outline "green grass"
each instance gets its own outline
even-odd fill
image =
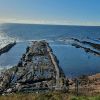
[[[83,96],[77,97],[75,96],[70,99],[72,100],[100,100],[100,96],[90,96],[92,97],[87,96]]]
[[[100,96],[85,96],[87,97],[83,96],[79,96],[78,97],[76,96],[72,96],[74,95],[59,92],[55,92],[51,93],[52,92],[48,93],[41,93],[37,94],[35,93],[21,94],[13,94],[2,96],[0,96],[0,100],[100,100]]]

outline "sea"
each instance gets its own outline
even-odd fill
[[[16,41],[17,43],[14,47],[9,50],[10,51],[5,53],[1,55],[0,56],[0,68],[1,72],[2,70],[10,68],[16,65],[19,61],[23,53],[25,53],[26,49],[27,46],[30,45],[33,40],[43,40],[47,41],[50,45],[54,53],[59,61],[59,65],[62,69],[67,77],[77,77],[81,75],[89,75],[97,73],[100,73],[100,56],[94,55],[93,53],[85,52],[84,49],[80,48],[77,48],[71,45],[73,44],[71,43],[76,42],[71,39],[71,38],[78,39],[82,41],[88,41],[94,43],[100,44],[100,26],[82,26],[56,25],[48,25],[30,24],[22,24],[10,23],[6,23],[4,24],[0,24],[0,48],[4,47],[6,45],[11,42]],[[95,48],[89,47],[87,44],[86,47],[88,47],[92,49],[94,49]],[[100,53],[99,49],[98,52]]]

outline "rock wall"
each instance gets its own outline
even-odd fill
[[[16,43],[16,42],[12,43],[11,43],[0,49],[0,55],[4,53],[9,51]]]
[[[47,42],[43,41],[34,41],[31,46],[26,48],[26,53],[22,55],[22,57],[17,65],[1,74],[0,81],[0,89],[1,93],[14,92],[36,92],[45,91],[56,90],[60,90],[64,89],[64,88],[66,84],[65,76],[63,72],[59,66],[58,60],[57,59],[53,53],[52,50]]]

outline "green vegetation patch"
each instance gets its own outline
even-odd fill
[[[20,93],[16,94],[12,94],[1,96],[0,95],[0,100],[100,100],[100,96],[74,96],[70,94],[63,93],[59,92],[50,92],[48,93],[25,93],[27,94]]]

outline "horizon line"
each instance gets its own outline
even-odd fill
[[[100,23],[96,22],[91,22],[93,21],[89,22],[86,21],[82,22],[84,21],[73,20],[69,19],[71,20],[62,20],[64,19],[60,20],[53,20],[55,19],[51,20],[47,20],[33,19],[24,19],[10,18],[6,19],[8,18],[0,18],[0,24],[9,23],[22,24],[36,24],[49,25],[65,25],[78,26],[100,26]]]
[[[36,25],[46,25],[59,26],[83,26],[86,27],[84,26],[96,27],[100,27],[100,25],[88,25],[76,24],[60,24],[48,23],[28,23],[16,22],[4,22],[0,23],[1,24],[23,24]]]

